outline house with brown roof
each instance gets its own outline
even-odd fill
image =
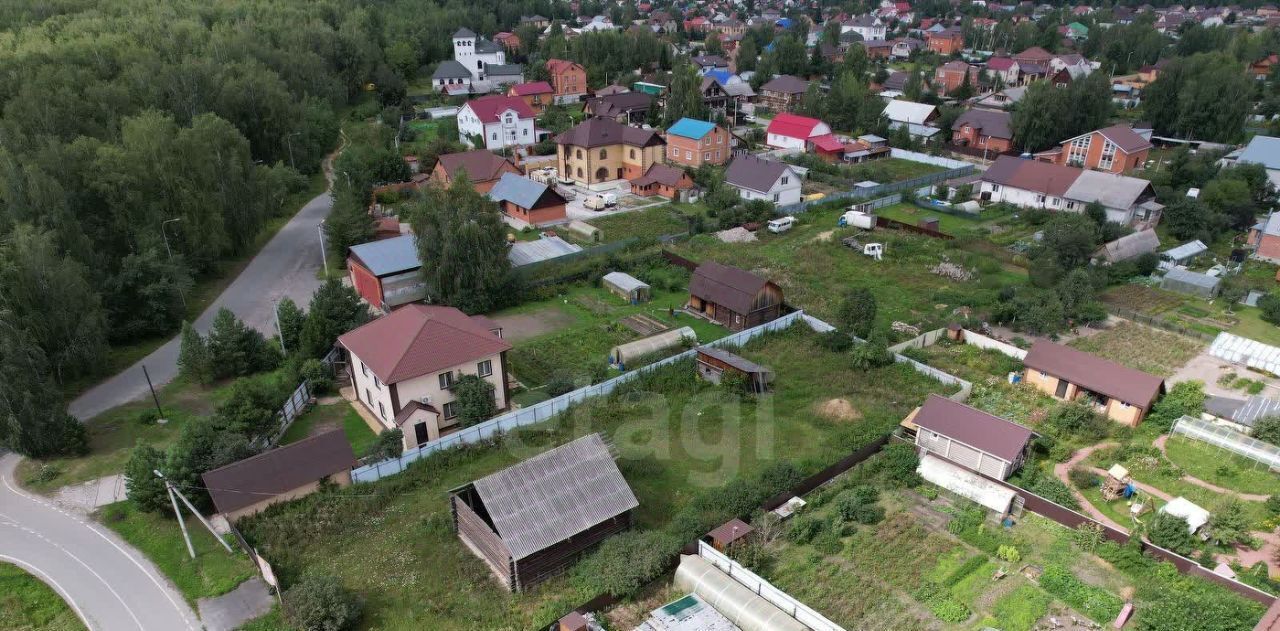
[[[915,443],[919,448],[967,468],[1000,480],[1006,479],[1022,465],[1029,451],[1035,432],[1021,425],[936,394],[931,394],[922,407],[917,410],[909,420],[916,426]]]
[[[590,116],[609,118],[624,124],[641,124],[645,122],[650,107],[654,101],[654,96],[641,92],[623,92],[615,94],[588,99],[584,106],[584,112]]]
[[[550,76],[550,83],[554,90],[554,99],[556,103],[567,103],[579,101],[586,95],[588,87],[585,67],[569,60],[557,59],[548,59],[545,66]]]
[[[1163,206],[1156,202],[1154,190],[1147,180],[1093,170],[1087,170],[1003,154],[980,177],[979,199],[983,202],[1004,202],[1027,208],[1037,208],[1058,212],[1083,212],[1088,205],[1095,202],[1103,206],[1106,211],[1108,220],[1140,229],[1155,226],[1159,221]]]
[[[783,293],[780,287],[771,281],[744,270],[711,261],[700,265],[694,270],[690,282],[690,296],[687,308],[734,331],[755,327],[778,318],[782,315]]]
[[[600,434],[592,433],[449,491],[454,530],[469,550],[484,561],[496,578],[510,591],[522,591],[565,570],[577,558],[611,536],[627,530],[632,522],[632,511],[640,504],[614,461],[613,451]]]
[[[442,187],[449,187],[456,177],[464,173],[477,192],[487,193],[504,173],[520,174],[519,170],[510,160],[484,149],[477,149],[458,153],[441,155],[431,173],[430,179],[433,184]]]
[[[1059,146],[1035,155],[1037,160],[1058,164],[1119,174],[1143,168],[1153,146],[1151,142],[1127,125],[1117,124],[1064,140]]]
[[[992,154],[1010,152],[1013,148],[1012,116],[1008,111],[977,109],[971,109],[962,113],[952,124],[952,145],[988,151]]]
[[[758,100],[759,104],[775,112],[793,112],[808,88],[808,82],[795,76],[787,75],[780,75],[761,86]]]
[[[786,162],[764,158],[749,154],[736,156],[725,171],[724,183],[737,190],[744,200],[764,200],[779,205],[795,204],[801,201],[802,193],[802,178],[799,172]]]
[[[350,443],[341,429],[335,429],[202,473],[203,485],[208,489],[216,510],[232,523],[242,517],[254,514],[274,504],[303,497],[317,491],[322,483],[326,482],[341,486],[349,486],[352,481],[350,472],[357,462]]]
[[[689,194],[694,188],[695,184],[691,176],[683,169],[659,163],[655,163],[641,176],[630,181],[631,193],[642,196],[660,196],[676,201],[687,201]]]
[[[926,33],[926,47],[940,55],[951,55],[960,51],[964,46],[963,32],[960,28],[954,27],[950,27],[937,32]]]
[[[541,115],[553,101],[554,91],[550,84],[545,81],[530,82],[514,84],[508,87],[507,95],[522,99],[536,115]]]
[[[953,60],[939,67],[935,72],[935,84],[944,94],[953,92],[963,84],[967,76],[972,87],[977,91],[978,84],[979,68],[964,61],[958,60]]]
[[[1130,368],[1073,348],[1045,341],[1038,341],[1032,346],[1024,360],[1024,382],[1059,400],[1085,402],[1096,411],[1117,422],[1133,427],[1140,423],[1165,388],[1164,378]]]
[[[592,117],[556,137],[557,149],[557,166],[560,176],[571,180],[583,186],[590,186],[623,179],[631,180],[642,176],[653,164],[662,162],[665,148],[665,141],[656,131],[627,126],[612,119]]]
[[[337,345],[349,354],[349,378],[359,405],[363,405],[384,429],[402,429],[404,436],[404,449],[412,449],[460,429],[454,386],[463,375],[476,375],[494,386],[495,406],[500,411],[509,406],[506,353],[513,346],[502,338],[501,328],[483,316],[468,316],[456,308],[436,305],[409,304],[339,337]]]

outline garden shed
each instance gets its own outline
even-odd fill
[[[744,270],[710,261],[701,264],[695,269],[690,281],[689,309],[725,326],[734,331],[755,327],[778,318],[783,314],[783,293],[781,288],[771,281]]]
[[[1159,246],[1159,240],[1153,228],[1133,233],[1104,244],[1094,255],[1096,259],[1109,263],[1116,263],[1135,258],[1144,254],[1155,252]]]
[[[609,356],[609,363],[624,370],[626,364],[646,355],[674,348],[689,342],[696,343],[696,334],[691,327],[682,327],[616,346],[611,349]]]
[[[614,294],[625,299],[631,304],[637,304],[650,301],[651,290],[649,285],[626,273],[614,271],[604,275],[601,280],[604,288]]]
[[[564,570],[580,555],[610,536],[628,529],[638,501],[617,467],[612,452],[599,433],[592,433],[450,491],[453,524],[461,540],[490,567],[494,574],[512,591],[521,591]]]
[[[731,352],[718,348],[706,346],[696,348],[697,353],[696,362],[698,375],[705,380],[717,384],[721,383],[724,373],[735,373],[743,376],[751,392],[759,393],[766,390],[772,374],[768,369]]]
[[[1161,282],[1161,289],[1197,296],[1206,299],[1211,299],[1217,295],[1221,281],[1220,277],[1190,271],[1184,268],[1175,268],[1167,271]]]

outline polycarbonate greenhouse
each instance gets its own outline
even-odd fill
[[[1175,422],[1171,430],[1172,435],[1181,435],[1247,458],[1271,468],[1280,470],[1280,447],[1259,440],[1242,433],[1212,422],[1188,416],[1184,416]]]

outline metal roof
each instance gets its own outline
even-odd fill
[[[357,462],[349,442],[341,430],[336,429],[203,473],[202,478],[219,513],[228,513],[289,492],[337,473],[350,470]]]
[[[700,346],[696,349],[699,354],[706,355],[723,362],[746,373],[762,373],[767,372],[767,369],[738,355],[716,347],[704,346]]]
[[[1142,179],[1090,170],[1081,170],[1078,176],[1067,190],[1064,196],[1071,199],[1087,203],[1097,201],[1107,208],[1128,209],[1134,206],[1142,195],[1151,189],[1150,182]]]
[[[902,100],[893,100],[888,103],[881,114],[892,121],[913,124],[925,124],[936,112],[936,107],[932,105]]]
[[[498,472],[476,480],[474,486],[499,536],[516,560],[522,559],[637,507],[638,501],[619,470],[600,434],[593,433],[545,452]]]
[[[1023,361],[1025,366],[1066,380],[1087,389],[1145,409],[1151,405],[1163,388],[1164,380],[1160,377],[1121,365],[1080,350],[1046,341],[1035,342]]]
[[[940,434],[1008,462],[1015,462],[1035,434],[1032,430],[1019,424],[938,395],[932,393],[912,420],[917,426]]]
[[[421,267],[414,235],[404,235],[398,237],[370,242],[350,247],[350,254],[358,259],[370,272],[379,277],[413,270]]]
[[[1160,246],[1158,237],[1153,229],[1147,229],[1130,234],[1105,244],[1100,249],[1100,254],[1109,262],[1119,262],[1131,259],[1147,253],[1153,252]]]
[[[506,201],[522,208],[529,209],[533,208],[548,188],[547,184],[540,183],[506,171],[488,193],[489,198],[497,202]]]
[[[1174,261],[1181,262],[1190,259],[1203,253],[1209,249],[1200,239],[1171,248],[1161,253],[1162,257]]]
[[[1239,155],[1238,162],[1243,163],[1254,163],[1263,165],[1266,169],[1280,169],[1280,138],[1259,135],[1252,138],[1249,143]]]
[[[461,63],[455,60],[450,59],[441,61],[432,75],[432,79],[453,78],[471,78],[471,72]]]
[[[679,120],[667,129],[667,134],[690,138],[695,140],[702,138],[716,128],[715,124],[711,122],[694,119],[685,117]]]
[[[513,266],[521,266],[581,251],[581,247],[570,243],[557,236],[555,237],[546,237],[533,241],[518,242],[512,245],[508,253],[508,257]]]
[[[636,289],[644,288],[648,288],[649,285],[623,272],[618,272],[614,271],[604,275],[601,280],[605,283],[628,293]]]

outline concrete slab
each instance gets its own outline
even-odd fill
[[[198,601],[198,613],[207,631],[232,631],[248,621],[268,613],[276,603],[276,599],[265,582],[256,576],[243,583],[231,592],[215,598],[203,598]]]
[[[55,493],[54,500],[62,505],[87,513],[106,505],[126,500],[126,487],[124,475],[117,474],[89,481],[81,484],[64,487]]]
[[[1280,397],[1280,382],[1276,379],[1254,371],[1242,365],[1235,364],[1212,356],[1206,352],[1202,352],[1193,358],[1165,381],[1171,386],[1182,381],[1197,380],[1203,382],[1205,394],[1243,399],[1250,395],[1242,390],[1223,387],[1217,383],[1218,379],[1225,374],[1233,372],[1242,378],[1246,378],[1262,382],[1266,386],[1260,395],[1271,397]]]

